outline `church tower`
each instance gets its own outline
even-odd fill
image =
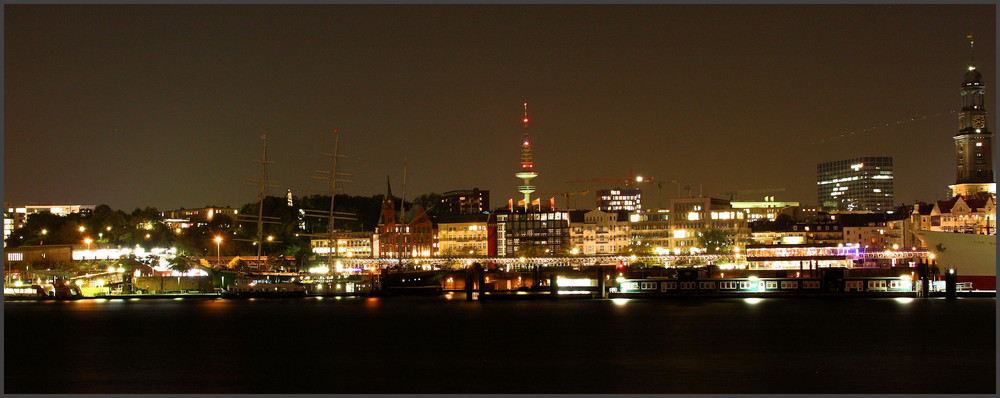
[[[959,132],[954,136],[956,152],[956,184],[951,186],[953,195],[961,195],[966,196],[983,191],[996,193],[996,186],[993,175],[992,154],[992,141],[993,133],[988,130],[986,110],[984,104],[985,86],[982,82],[982,75],[977,71],[974,61],[974,41],[970,34],[969,39],[971,54],[970,62],[961,87],[962,106],[959,116]]]

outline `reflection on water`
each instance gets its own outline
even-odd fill
[[[744,299],[467,301],[460,297],[323,298],[279,299],[91,300],[5,303],[5,392],[10,393],[489,393],[914,393],[993,393],[995,386],[995,299]],[[934,377],[913,377],[933,363]]]

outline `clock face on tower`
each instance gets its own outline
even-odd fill
[[[975,115],[972,120],[972,124],[974,128],[980,129],[985,127],[985,117],[982,115]]]

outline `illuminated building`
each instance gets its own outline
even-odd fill
[[[520,209],[512,211],[497,211],[498,237],[498,256],[519,256],[518,248],[526,244],[537,248],[540,254],[546,250],[550,253],[561,253],[561,249],[569,248],[571,244],[570,232],[571,218],[582,219],[582,214],[587,211],[548,211],[526,212]]]
[[[4,247],[6,247],[6,239],[12,234],[14,230],[23,226],[26,219],[26,215],[22,213],[17,213],[15,208],[11,207],[8,203],[5,203],[4,222],[4,233],[3,237],[4,241]]]
[[[992,139],[993,133],[989,131],[984,103],[985,89],[980,72],[976,69],[973,52],[967,71],[964,75],[961,91],[962,107],[959,113],[959,131],[954,137],[956,153],[956,184],[951,186],[953,196],[959,195],[969,196],[977,192],[983,192],[996,193],[996,185],[992,165]],[[971,51],[973,47],[972,36],[969,36]]]
[[[459,190],[446,192],[442,194],[441,205],[440,210],[442,214],[482,214],[490,209],[489,191],[475,188],[471,190]]]
[[[735,209],[741,209],[746,214],[745,218],[750,222],[761,220],[767,220],[772,221],[776,219],[777,215],[782,213],[785,209],[799,207],[799,202],[794,202],[774,201],[774,196],[766,196],[763,201],[732,201],[731,206]]]
[[[985,192],[980,192],[968,197],[958,196],[946,201],[939,201],[934,204],[930,213],[930,224],[927,229],[933,231],[968,233],[996,235],[996,196]]]
[[[630,188],[626,189],[610,189],[600,190],[596,192],[597,202],[597,209],[605,212],[628,211],[632,211],[641,210],[641,190],[637,188]]]
[[[46,267],[51,267],[57,263],[67,263],[73,260],[74,249],[74,245],[45,245],[43,246],[24,246],[8,250],[5,250],[5,269],[11,269],[16,268],[21,264],[30,264],[34,263]]]
[[[850,244],[853,246],[865,247],[866,249],[881,250],[891,248],[892,241],[887,233],[888,227],[884,221],[882,222],[868,222],[861,225],[847,226],[843,226],[844,244]]]
[[[497,231],[496,216],[491,214],[464,214],[462,215],[443,215],[438,218],[438,225],[437,232],[438,236],[439,254],[443,256],[452,256],[459,257],[472,255],[477,256],[497,256]]]
[[[372,256],[373,244],[373,234],[369,232],[337,232],[333,234],[336,241],[337,252],[336,256],[341,256],[363,258],[369,258]],[[311,244],[312,252],[316,254],[328,254],[331,250],[329,247],[330,239],[325,237],[311,239]]]
[[[893,164],[892,157],[861,157],[849,159],[822,163],[817,166],[818,179],[818,202],[823,209],[829,211],[852,212],[885,212],[893,210]]]
[[[206,226],[217,215],[226,215],[233,221],[236,217],[239,210],[235,208],[225,207],[226,208],[212,207],[204,207],[206,208],[184,209],[164,211],[160,213],[164,221],[168,228],[188,228],[194,226]]]
[[[629,213],[628,218],[631,237],[631,242],[639,243],[648,245],[654,249],[659,248],[661,253],[665,250],[669,250],[672,245],[671,240],[673,235],[670,224],[670,213],[668,209],[659,209],[651,210],[639,210]]]
[[[570,231],[572,246],[577,249],[577,253],[587,255],[606,255],[615,254],[629,246],[630,238],[630,227],[627,218],[628,214],[624,212],[606,212],[596,209],[583,214],[583,222],[573,222]]]
[[[373,238],[373,253],[379,258],[403,258],[428,257],[437,255],[437,237],[433,224],[422,205],[410,210],[414,216],[408,217],[411,221],[404,224],[397,221],[395,208],[390,189],[387,184],[387,198],[383,201],[381,217],[376,230],[376,234]]]
[[[528,136],[528,120],[526,106],[526,102],[524,105],[524,115],[523,119],[524,129],[524,133],[521,152],[521,170],[515,173],[516,178],[523,179],[524,184],[518,187],[519,192],[524,193],[523,208],[530,211],[531,207],[530,194],[535,191],[535,186],[531,185],[530,180],[534,178],[538,175],[534,170],[530,142]]]
[[[725,231],[730,244],[739,246],[741,240],[749,234],[748,224],[744,212],[732,208],[729,200],[714,198],[682,198],[671,200],[670,211],[672,215],[672,233],[673,237],[671,250],[678,254],[688,254],[692,252],[704,251],[705,248],[698,247],[698,234],[712,229]]]
[[[64,216],[75,213],[79,213],[82,215],[86,216],[92,213],[96,207],[95,205],[25,205],[27,206],[14,208],[13,212],[29,215],[31,214],[48,213],[59,216]]]
[[[766,224],[755,225],[751,232],[750,239],[757,244],[770,245],[806,244],[817,245],[836,245],[844,242],[844,233],[843,228],[838,222],[827,221],[823,222],[798,223],[785,227],[772,227]]]
[[[86,216],[92,213],[97,205],[28,205],[21,207],[13,206],[5,201],[4,224],[4,247],[6,247],[6,239],[11,235],[13,231],[24,226],[27,220],[27,216],[33,214],[48,213],[59,216],[65,216],[76,213]]]

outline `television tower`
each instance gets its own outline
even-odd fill
[[[516,177],[524,180],[524,184],[518,187],[519,192],[524,193],[525,211],[528,211],[531,205],[530,194],[535,191],[535,186],[531,185],[530,180],[538,175],[533,168],[533,164],[530,144],[528,136],[528,130],[527,103],[524,103],[524,115],[523,119],[524,129],[524,136],[521,151],[521,170],[515,174]]]

